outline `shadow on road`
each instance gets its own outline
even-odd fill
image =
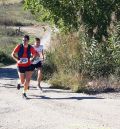
[[[0,68],[0,79],[4,79],[9,78],[9,80],[12,79],[10,80],[14,79],[13,80],[17,78],[18,78],[17,70],[12,68]]]
[[[93,97],[88,97],[90,96],[86,97],[88,96],[84,97],[67,97],[53,98],[45,96],[31,95],[29,96],[33,96],[28,98],[31,99],[42,99],[49,100],[47,99],[56,100],[77,100],[90,99],[103,99],[105,98]]]
[[[16,85],[8,84],[0,83],[0,87],[11,88],[16,88]]]
[[[73,93],[73,92],[69,90],[57,89],[52,89],[49,87],[43,87],[44,91],[44,93]]]

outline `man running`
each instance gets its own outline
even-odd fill
[[[11,55],[12,55],[13,59],[17,62],[17,66],[19,78],[21,83],[24,87],[23,92],[22,94],[23,98],[27,99],[26,92],[28,89],[30,81],[32,75],[32,71],[34,70],[33,66],[31,64],[31,59],[30,61],[31,55],[34,57],[38,54],[37,53],[35,49],[30,45],[28,44],[29,42],[29,37],[30,36],[26,35],[23,37],[22,44],[17,45],[14,49]],[[18,84],[17,87],[18,91],[20,88],[20,84]]]
[[[38,81],[37,89],[43,90],[42,89],[42,88],[40,84],[41,83],[42,75],[42,66],[44,59],[43,45],[40,44],[40,38],[35,38],[35,42],[33,46],[35,50],[39,53],[39,55],[35,57],[33,62],[32,63],[34,67],[34,70],[36,67],[37,71],[38,74],[37,75],[37,83]]]

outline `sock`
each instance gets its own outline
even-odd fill
[[[17,83],[21,85],[20,79],[19,81],[18,79]]]
[[[23,85],[19,79],[17,82],[18,85],[19,83],[21,87],[22,86],[23,88],[24,84]]]
[[[23,88],[23,94],[26,93],[27,90],[24,90]]]

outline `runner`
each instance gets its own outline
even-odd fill
[[[22,94],[23,98],[27,99],[26,92],[28,89],[30,81],[32,75],[32,71],[34,70],[33,66],[31,64],[31,59],[30,61],[31,53],[34,58],[37,54],[36,50],[30,45],[28,44],[29,42],[29,36],[27,35],[26,34],[23,38],[23,43],[16,46],[11,55],[12,55],[13,58],[17,63],[18,74],[22,85],[24,86],[23,92]],[[18,84],[17,87],[18,91],[20,88],[20,84]]]
[[[42,88],[40,84],[41,83],[42,75],[42,66],[44,59],[43,45],[40,44],[40,38],[35,38],[35,42],[33,46],[35,50],[39,53],[39,54],[40,55],[35,57],[33,62],[32,63],[34,67],[34,70],[36,67],[37,70],[37,74],[38,72],[37,77],[37,83],[38,81],[37,89],[43,90],[42,89]]]

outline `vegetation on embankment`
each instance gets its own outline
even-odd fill
[[[116,91],[120,90],[120,22],[120,1],[107,0],[109,1],[103,0],[104,1],[96,0],[93,1],[89,0],[85,1],[81,0],[56,0],[58,1],[50,0],[45,1],[43,0],[39,1],[35,0],[25,0],[24,7],[32,12],[36,17],[37,15],[37,20],[42,21],[49,21],[52,25],[56,25],[59,29],[61,33],[54,35],[52,41],[50,50],[47,52],[46,61],[47,59],[46,66],[53,70],[48,72],[48,77],[53,87],[70,88],[74,90],[72,91],[79,92],[90,92],[95,93],[111,91]]]
[[[104,43],[100,43],[94,39],[88,40],[86,36],[85,36],[83,32],[81,32],[77,37],[75,32],[74,34],[62,35],[62,36],[58,34],[57,37],[52,40],[51,47],[48,53],[49,56],[48,61],[50,65],[53,64],[52,67],[54,70],[50,79],[50,83],[51,83],[53,87],[69,88],[76,92],[99,93],[99,92],[118,91],[120,90],[120,48],[119,41],[118,37],[113,36],[109,38],[109,40]]]
[[[13,49],[16,45],[17,44],[21,42],[21,37],[22,37],[24,33],[20,31],[19,31],[19,27],[23,26],[26,26],[31,25],[35,23],[34,18],[30,12],[28,11],[24,11],[23,4],[15,0],[14,1],[6,0],[4,1],[0,1],[0,66],[8,65],[14,63],[13,59],[11,57],[11,53]],[[16,30],[9,27],[10,26],[14,26],[18,27]]]
[[[14,3],[13,4],[11,0],[11,2],[6,0],[5,1],[7,2],[4,2],[4,1],[0,3],[0,25],[5,26],[26,26],[31,25],[35,22],[34,19],[33,15],[28,11],[24,11],[23,4],[23,3],[18,2]]]

